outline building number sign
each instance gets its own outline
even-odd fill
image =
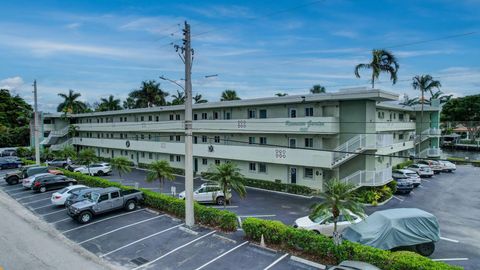
[[[275,157],[278,159],[285,159],[286,157],[286,150],[278,149],[276,149],[275,152]]]
[[[247,122],[246,124],[246,120],[238,120],[237,125],[238,128],[246,128]]]

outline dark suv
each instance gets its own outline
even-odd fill
[[[75,179],[69,178],[63,175],[46,175],[35,180],[32,186],[32,190],[43,193],[49,190],[59,189],[64,187],[74,185],[78,183]]]

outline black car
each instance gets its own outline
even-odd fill
[[[412,182],[407,179],[409,178],[402,176],[395,174],[394,173],[393,178],[397,183],[397,189],[396,193],[401,194],[408,194],[413,190],[414,186]]]
[[[88,188],[86,189],[78,190],[71,193],[71,194],[67,199],[65,202],[65,206],[69,207],[68,206],[73,204],[84,200],[89,198],[91,193],[92,192],[101,190],[101,188]]]
[[[48,175],[46,176],[40,177],[33,182],[32,186],[32,190],[43,193],[49,190],[59,189],[64,187],[74,185],[78,183],[75,179],[69,178],[63,175]]]

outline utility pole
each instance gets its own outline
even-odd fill
[[[34,88],[34,134],[35,152],[35,156],[36,164],[40,166],[40,157],[39,138],[39,117],[38,113],[37,96],[37,84],[35,79],[33,84]]]
[[[192,85],[191,78],[192,56],[190,33],[190,26],[185,20],[184,37],[183,41],[185,46],[181,48],[183,53],[183,58],[185,65],[185,131],[185,202],[185,222],[187,226],[191,227],[195,225],[194,212],[193,189],[193,152],[192,129]]]

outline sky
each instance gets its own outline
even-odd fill
[[[272,96],[276,93],[306,94],[312,85],[321,84],[330,92],[356,87],[369,87],[369,71],[362,71],[361,78],[355,78],[353,71],[356,64],[369,62],[372,49],[388,49],[397,57],[400,65],[397,84],[392,85],[387,75],[381,75],[376,87],[413,98],[419,94],[411,88],[411,78],[416,75],[429,74],[441,81],[443,93],[461,96],[480,93],[480,1],[408,0],[357,1],[353,0],[241,1],[157,1],[137,0],[29,1],[0,1],[2,13],[0,20],[0,88],[6,88],[32,102],[32,82],[37,79],[40,111],[54,112],[61,99],[57,94],[64,93],[71,89],[82,94],[81,100],[91,104],[111,94],[122,100],[144,80],[160,80],[163,89],[174,95],[179,87],[158,78],[162,75],[182,83],[184,77],[183,64],[172,45],[181,43],[183,22],[187,20],[191,27],[194,56],[192,78],[194,94],[199,93],[210,101],[218,101],[222,90],[234,89],[242,99]],[[205,78],[215,74],[219,76]]]

